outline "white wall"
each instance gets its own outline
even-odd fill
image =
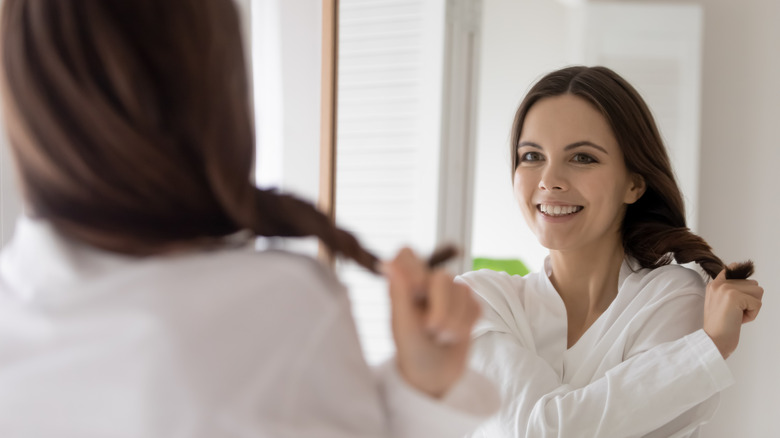
[[[756,263],[756,278],[765,287],[764,305],[757,321],[745,327],[739,348],[728,361],[738,383],[725,391],[716,418],[704,428],[703,438],[751,437],[755,438],[780,436],[780,311],[780,279],[773,275],[780,266],[780,232],[776,229],[780,221],[780,205],[777,190],[780,185],[780,148],[777,131],[780,103],[780,2],[773,0],[698,0],[705,8],[703,76],[702,134],[699,231],[725,261],[734,261],[752,258]]]
[[[321,3],[308,0],[253,0],[253,58],[255,70],[255,94],[257,114],[256,130],[260,142],[258,154],[258,180],[262,183],[279,187],[316,203],[319,180],[321,48],[322,16]]]

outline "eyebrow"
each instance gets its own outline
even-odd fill
[[[567,151],[576,148],[584,146],[589,146],[599,150],[608,155],[609,154],[605,148],[589,141],[580,141],[568,145],[564,147],[564,151]],[[543,149],[541,146],[533,142],[523,141],[518,144],[518,148],[525,146],[527,146],[539,149]]]

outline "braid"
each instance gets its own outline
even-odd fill
[[[723,268],[727,268],[726,277],[732,279],[744,279],[753,274],[754,267],[752,261],[742,262],[730,267],[726,267],[720,258],[715,255],[707,242],[699,236],[693,233],[687,227],[675,227],[656,222],[647,222],[626,231],[623,238],[625,251],[637,260],[642,267],[655,268],[671,263],[673,260],[679,263],[696,262],[711,278],[715,278]]]
[[[362,247],[356,238],[350,233],[335,226],[326,215],[317,210],[313,205],[289,195],[279,194],[269,190],[254,189],[254,193],[257,209],[263,213],[253,224],[245,224],[259,236],[282,236],[286,237],[317,236],[334,254],[343,256],[353,260],[360,265],[376,273],[378,260],[376,256]]]
[[[232,219],[237,229],[247,229],[259,236],[270,237],[295,237],[316,236],[333,254],[351,259],[372,272],[377,273],[378,258],[362,246],[352,234],[335,226],[330,219],[312,204],[287,194],[281,194],[274,190],[265,190],[257,188],[246,178],[241,176],[244,172],[236,173],[229,171],[243,166],[234,160],[241,154],[224,154],[220,157],[214,155],[206,168],[211,177],[211,186],[225,213]],[[235,161],[231,164],[223,161]]]

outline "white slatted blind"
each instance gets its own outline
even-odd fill
[[[443,0],[438,12],[431,9],[431,0],[340,0],[339,63],[336,193],[336,218],[340,225],[356,233],[363,243],[384,258],[391,257],[401,245],[407,244],[422,252],[432,251],[436,236],[438,162],[441,122],[441,33],[436,31],[444,20]],[[349,263],[338,266],[339,275],[350,291],[355,317],[367,359],[374,364],[389,356],[394,350],[389,324],[389,306],[386,282]]]

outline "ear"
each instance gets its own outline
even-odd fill
[[[638,174],[634,173],[630,175],[631,181],[625,196],[624,201],[627,204],[632,204],[639,200],[645,192],[646,188],[646,184],[644,178]]]

